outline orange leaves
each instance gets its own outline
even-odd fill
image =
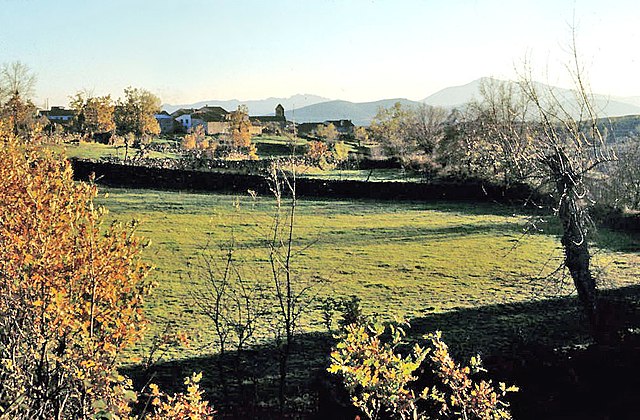
[[[319,141],[309,141],[307,145],[307,150],[305,156],[313,162],[316,163],[320,161],[320,160],[324,158],[326,159],[329,155],[329,149],[326,143]]]
[[[519,389],[514,386],[507,388],[504,383],[500,383],[498,389],[489,381],[482,380],[474,381],[471,375],[483,371],[481,361],[479,356],[471,358],[469,366],[462,366],[456,363],[450,355],[448,347],[441,339],[441,333],[437,332],[426,336],[431,342],[433,350],[430,357],[436,377],[441,381],[440,389],[432,388],[429,397],[439,404],[439,415],[462,415],[463,418],[489,420],[500,419],[512,419],[508,409],[508,404],[500,400],[509,392],[515,392]]]
[[[146,279],[150,267],[139,258],[143,243],[135,234],[135,224],[102,226],[103,212],[92,204],[97,192],[95,185],[74,182],[68,162],[47,152],[6,143],[0,150],[0,285],[0,412],[8,418],[130,418],[132,404],[138,399],[129,380],[117,373],[116,364],[118,354],[139,339],[145,327],[142,306],[152,284]],[[199,376],[187,380],[187,393],[170,397],[158,394],[154,400],[155,412],[151,419],[211,419],[212,414],[198,386]]]
[[[140,260],[141,242],[134,234],[134,225],[115,224],[107,228],[102,227],[102,212],[92,204],[98,189],[93,185],[74,182],[68,162],[45,151],[7,145],[0,152],[0,273],[0,329],[9,332],[0,337],[0,359],[12,353],[22,365],[0,366],[0,378],[5,386],[0,393],[0,407],[9,406],[15,396],[7,390],[26,392],[32,399],[23,404],[25,410],[32,406],[44,404],[52,410],[64,410],[59,413],[50,412],[44,417],[73,417],[88,411],[86,395],[128,412],[127,405],[115,401],[122,396],[113,392],[116,385],[108,374],[114,371],[116,357],[120,351],[138,340],[144,328],[142,305],[150,283],[145,279],[150,267]],[[37,389],[49,389],[44,396],[38,396]],[[55,388],[50,378],[58,378]]]
[[[230,113],[230,125],[229,129],[231,138],[231,146],[236,151],[248,148],[251,144],[251,124],[248,113],[248,109],[240,105],[237,110]]]

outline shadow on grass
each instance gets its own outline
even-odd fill
[[[640,365],[637,361],[640,342],[622,345],[620,340],[611,340],[615,345],[590,345],[589,334],[574,298],[558,298],[533,302],[493,305],[470,309],[461,309],[443,313],[428,313],[411,321],[409,340],[421,340],[424,333],[440,329],[454,356],[461,362],[478,353],[482,355],[491,378],[520,386],[521,391],[511,398],[514,419],[566,419],[636,418],[640,407],[633,403],[640,390]],[[280,418],[276,408],[278,380],[277,354],[273,344],[267,343],[246,351],[237,359],[238,354],[231,353],[222,358],[215,355],[163,363],[147,370],[137,366],[124,369],[140,387],[150,379],[172,391],[180,391],[182,379],[195,371],[203,371],[203,386],[219,413],[218,418]],[[326,373],[331,347],[334,341],[328,333],[308,333],[299,335],[291,360],[289,389],[291,418],[311,418],[354,419],[354,412],[338,380]],[[626,331],[640,324],[640,285],[603,292],[603,318],[611,331]],[[222,390],[222,383],[227,385],[227,393]],[[606,413],[615,413],[614,417],[606,417]],[[223,365],[222,377],[219,369]]]
[[[413,242],[419,239],[444,241],[450,239],[487,234],[492,234],[502,236],[511,233],[515,236],[522,234],[518,224],[505,222],[506,223],[481,223],[459,224],[437,228],[409,225],[398,227],[358,227],[322,232],[314,242],[314,245],[328,244],[335,246],[351,247],[359,244],[366,245],[373,243]],[[264,248],[269,239],[256,239],[242,242],[242,248]]]

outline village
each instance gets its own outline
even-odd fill
[[[65,0],[61,2],[8,0],[1,2],[0,119],[0,420],[247,420],[635,420],[640,418],[640,89],[640,63],[636,51],[640,2],[612,0],[490,2],[379,1],[167,1],[146,2]]]
[[[160,129],[160,134],[184,134],[189,133],[201,126],[205,134],[209,136],[217,136],[229,133],[232,116],[237,112],[243,113],[243,117],[250,121],[250,136],[258,136],[264,134],[279,135],[285,133],[295,133],[299,136],[305,138],[315,137],[320,127],[326,127],[333,125],[341,138],[355,138],[355,126],[349,119],[330,120],[319,122],[310,122],[298,123],[286,120],[284,107],[278,103],[272,115],[253,116],[248,114],[248,109],[242,107],[235,111],[228,111],[221,107],[206,105],[198,109],[190,109],[180,108],[170,114],[163,110],[154,114]],[[70,126],[77,114],[77,111],[60,106],[52,106],[50,110],[40,110],[39,115],[45,117],[53,124],[58,124],[64,127]]]

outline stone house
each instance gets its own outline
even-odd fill
[[[229,129],[229,121],[233,112],[230,112],[219,106],[206,106],[198,109],[186,108],[179,109],[170,114],[165,111],[155,115],[163,133],[173,132],[178,128],[185,132],[189,132],[199,125],[203,127],[206,135],[219,135],[228,133]],[[250,116],[251,126],[251,135],[259,135],[266,131],[284,130],[288,124],[284,113],[284,107],[279,103],[275,109],[275,115],[265,116]],[[169,119],[173,120],[173,127],[170,126]]]
[[[313,122],[301,123],[296,126],[296,129],[299,136],[304,137],[316,137],[316,132],[320,126],[328,126],[333,124],[341,138],[353,138],[355,135],[355,125],[349,120],[343,119],[341,120],[328,120],[324,122]]]
[[[39,112],[40,115],[45,117],[52,123],[57,123],[63,125],[67,125],[71,124],[76,114],[76,110],[70,110],[63,107],[57,106],[52,106],[50,110],[43,110]]]
[[[161,133],[165,134],[168,133],[174,133],[176,126],[177,122],[170,114],[165,111],[159,113],[154,115],[155,119],[157,120],[160,127]]]

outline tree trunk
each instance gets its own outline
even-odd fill
[[[290,351],[290,345],[287,339],[287,342],[283,343],[283,347],[280,349],[279,372],[279,406],[280,414],[283,415],[286,409],[286,390],[287,384],[288,362]]]
[[[559,219],[561,220],[563,231],[561,242],[563,246],[565,255],[565,264],[571,276],[581,304],[588,318],[592,334],[597,339],[598,324],[597,309],[597,294],[596,283],[590,271],[590,254],[588,246],[586,222],[586,216],[581,204],[577,200],[574,189],[563,182],[558,184],[559,189],[562,188],[559,193],[563,194],[558,212]]]

